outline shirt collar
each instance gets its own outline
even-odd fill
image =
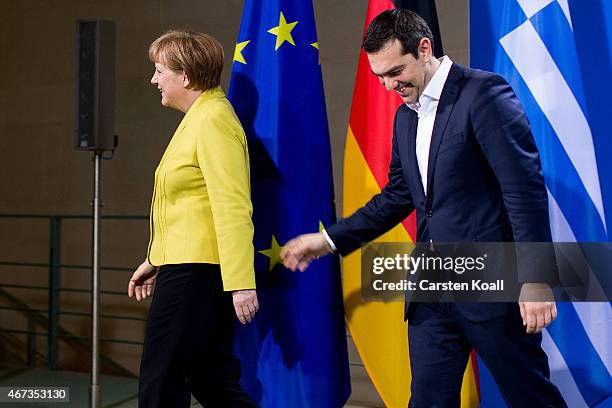
[[[419,98],[418,102],[410,103],[405,103],[408,107],[418,113],[423,105],[427,105],[434,100],[438,101],[440,99],[443,88],[450,71],[453,61],[447,56],[442,56],[440,64]]]

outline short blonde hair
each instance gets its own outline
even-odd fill
[[[222,45],[213,36],[191,30],[169,30],[157,39],[150,45],[148,50],[149,58],[152,62],[158,62],[175,71],[184,71],[190,83],[189,89],[206,91],[219,86],[221,73],[223,69],[223,62],[224,54]]]

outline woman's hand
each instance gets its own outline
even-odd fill
[[[151,296],[154,289],[154,285],[159,269],[151,265],[148,261],[144,261],[136,270],[133,274],[128,285],[128,295],[131,299],[134,295],[138,301]]]
[[[248,290],[239,290],[232,293],[233,302],[235,309],[236,315],[242,324],[246,324],[251,322],[259,308],[259,306],[256,292],[253,288]]]

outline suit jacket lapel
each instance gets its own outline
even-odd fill
[[[418,116],[414,113],[414,117],[408,130],[409,152],[409,162],[411,166],[409,174],[414,175],[413,184],[417,186],[417,190],[423,198],[425,194],[423,189],[423,185],[417,159],[416,152],[416,141],[418,120]]]
[[[429,153],[427,179],[427,199],[430,200],[434,172],[437,155],[446,127],[454,106],[459,90],[457,82],[463,75],[463,69],[458,64],[453,63],[445,84],[438,104],[432,135]]]

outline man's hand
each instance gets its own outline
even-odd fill
[[[526,333],[540,333],[542,329],[549,326],[557,317],[557,311],[552,290],[548,284],[544,283],[523,283],[519,299],[520,312],[523,320],[523,324],[526,328]]]
[[[248,290],[239,290],[232,293],[233,302],[236,314],[236,315],[242,324],[246,324],[252,321],[259,308],[259,306],[256,292],[253,288]]]
[[[134,295],[138,301],[151,296],[154,289],[154,285],[159,269],[151,265],[148,261],[144,261],[133,274],[128,284],[128,295],[131,299]]]
[[[285,267],[293,271],[298,269],[302,272],[306,270],[312,260],[332,252],[332,250],[322,232],[314,233],[301,235],[287,242],[283,248],[280,255]]]

